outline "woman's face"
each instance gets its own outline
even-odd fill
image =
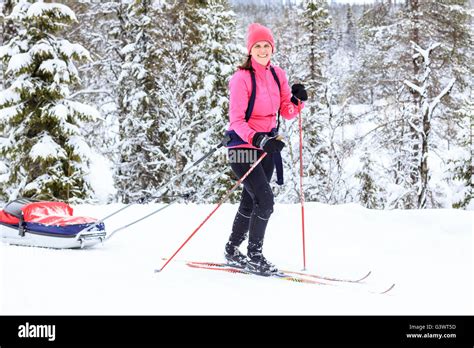
[[[272,53],[272,47],[269,42],[265,41],[260,41],[256,43],[255,43],[252,48],[250,53],[253,58],[260,64],[264,66],[266,66],[270,60]]]

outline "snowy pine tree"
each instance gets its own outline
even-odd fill
[[[229,95],[228,87],[229,79],[235,71],[242,55],[243,48],[237,44],[235,12],[231,11],[227,0],[202,1],[202,6],[196,10],[197,20],[200,25],[199,35],[201,44],[193,57],[195,78],[197,83],[196,92],[194,96],[194,103],[197,107],[193,112],[193,118],[203,120],[200,124],[193,128],[192,153],[193,161],[210,151],[211,146],[215,146],[221,142],[228,123]],[[194,175],[190,176],[187,186],[193,182],[197,190],[193,200],[199,202],[213,202],[220,198],[234,183],[231,170],[226,161],[219,160],[225,158],[225,152],[223,151],[206,161]]]
[[[23,1],[15,6],[9,18],[14,21],[19,33],[0,48],[0,58],[4,60],[7,66],[6,73],[10,83],[0,94],[0,124],[8,138],[2,141],[0,151],[9,163],[9,173],[8,180],[0,185],[4,196],[14,198],[20,195],[30,197],[74,202],[93,197],[87,175],[89,171],[88,162],[91,151],[81,130],[83,123],[94,119],[98,114],[94,108],[69,99],[70,87],[79,82],[78,73],[73,60],[90,59],[89,54],[83,46],[55,37],[56,33],[67,24],[76,20],[74,13],[66,6],[60,4],[38,3],[33,4]]]
[[[130,4],[124,13],[122,34],[126,39],[127,44],[121,49],[120,54],[124,60],[118,82],[118,100],[120,131],[120,160],[116,177],[119,199],[125,203],[136,202],[154,195],[154,191],[160,184],[166,176],[166,168],[160,164],[169,158],[169,151],[167,147],[169,140],[168,136],[164,134],[163,119],[167,116],[160,112],[160,100],[157,95],[157,90],[161,82],[159,75],[161,71],[162,61],[159,55],[162,32],[161,32],[159,8],[154,7],[151,0],[145,1],[136,1]]]
[[[455,208],[472,208],[474,195],[473,189],[474,185],[473,177],[474,169],[473,163],[474,151],[472,133],[470,134],[469,130],[472,131],[472,127],[474,120],[474,102],[471,98],[466,97],[461,106],[456,112],[458,119],[462,120],[462,127],[468,131],[462,133],[461,137],[457,139],[458,143],[453,146],[449,152],[450,156],[445,174],[446,182],[451,189],[444,192],[452,192],[448,206]],[[438,197],[441,200],[445,197]]]
[[[0,45],[4,45],[6,43],[11,40],[12,36],[16,33],[16,28],[13,24],[13,21],[7,16],[13,11],[14,4],[12,0],[7,0],[4,2],[0,3]],[[6,80],[5,71],[6,67],[2,63],[0,60],[0,89],[4,89]]]
[[[380,202],[381,198],[385,193],[384,189],[378,186],[375,179],[374,166],[375,164],[368,149],[366,149],[361,157],[362,168],[357,172],[355,176],[360,182],[360,187],[358,191],[358,201],[365,207],[371,209],[376,209],[382,206]]]
[[[79,101],[96,106],[103,118],[103,122],[87,127],[87,138],[101,154],[113,163],[118,163],[120,158],[118,109],[117,102],[118,98],[117,94],[120,89],[118,79],[125,58],[119,53],[127,42],[127,34],[124,23],[127,17],[128,4],[124,1],[79,2],[72,0],[63,1],[73,9],[78,19],[77,23],[70,28],[68,33],[70,40],[86,43],[93,61],[87,61],[78,67],[83,85],[88,87],[73,94]]]
[[[301,63],[301,48],[298,41],[302,28],[298,20],[302,9],[293,7],[279,7],[275,5],[273,9],[272,13],[282,13],[273,19],[269,16],[264,16],[262,24],[269,26],[272,30],[275,43],[275,51],[271,61],[275,65],[281,67],[285,72],[290,86],[295,83],[304,83],[307,89],[308,87],[301,78],[305,71],[305,65]],[[284,143],[288,143],[282,151],[282,155],[284,170],[284,185],[278,186],[275,182],[275,176],[271,183],[273,184],[276,200],[279,202],[299,202],[299,142],[298,119],[287,121],[280,116],[280,132],[284,133],[288,136]]]
[[[227,82],[235,67],[238,56],[234,37],[234,14],[229,8],[227,1],[177,1],[156,5],[146,2],[132,3],[126,22],[131,42],[121,50],[126,62],[121,73],[119,102],[121,113],[122,158],[118,180],[122,198],[126,201],[135,201],[143,197],[155,197],[161,193],[171,196],[186,194],[192,187],[194,194],[187,200],[195,200],[199,202],[216,200],[229,184],[227,165],[218,159],[216,155],[176,181],[163,192],[155,191],[162,185],[180,173],[221,141],[227,121],[228,97]]]
[[[296,49],[299,53],[299,60],[294,63],[299,65],[301,69],[296,78],[303,83],[308,91],[309,99],[302,113],[303,121],[303,160],[305,180],[305,198],[310,201],[333,202],[333,187],[331,182],[333,178],[330,173],[334,158],[331,159],[328,128],[329,116],[328,104],[325,100],[327,85],[327,79],[324,75],[325,66],[324,61],[325,56],[324,48],[328,39],[327,33],[330,23],[330,19],[326,2],[322,0],[308,0],[303,2],[303,11],[299,14],[298,25],[300,29],[299,38]],[[299,181],[299,138],[298,121],[295,121],[287,131],[292,139],[290,158],[294,161],[290,165],[293,179],[295,183]]]

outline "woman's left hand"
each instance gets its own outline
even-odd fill
[[[308,99],[307,91],[305,89],[304,85],[300,84],[293,84],[291,88],[292,95],[294,95],[291,98],[291,102],[296,105],[298,105],[298,100],[301,101],[307,101]]]

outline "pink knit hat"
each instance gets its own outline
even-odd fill
[[[272,52],[276,51],[275,50],[275,46],[273,36],[270,29],[258,23],[253,23],[248,26],[247,43],[247,48],[249,55],[254,44],[260,41],[266,41],[270,43],[272,47]]]

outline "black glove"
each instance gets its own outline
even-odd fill
[[[263,150],[268,153],[273,153],[280,152],[283,148],[286,145],[280,140],[276,139],[276,137],[270,137],[265,133],[261,132],[257,132],[254,136],[252,141],[252,145]]]
[[[308,100],[308,96],[306,91],[304,85],[300,84],[293,84],[291,88],[292,95],[291,100],[292,103],[296,105],[298,105],[298,100],[302,101],[306,101]]]

